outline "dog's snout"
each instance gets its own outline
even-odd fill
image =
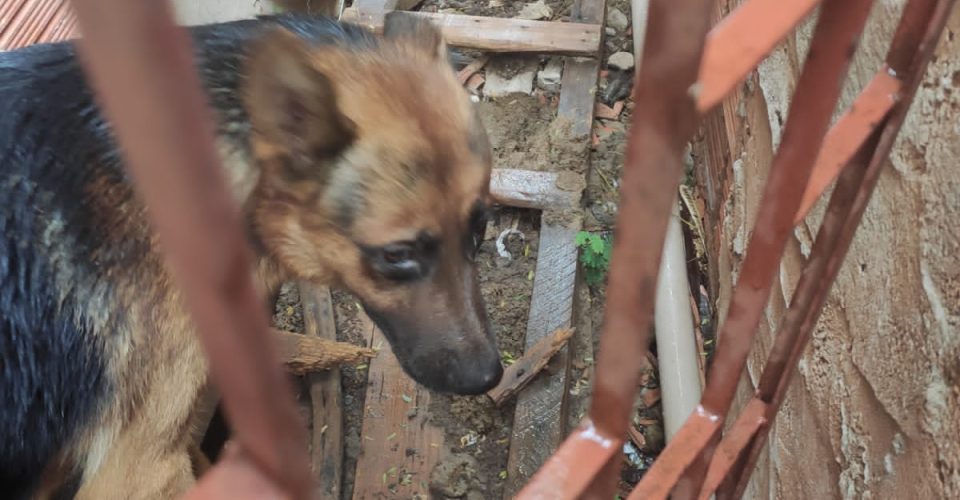
[[[485,393],[500,383],[503,375],[503,368],[497,355],[488,355],[458,362],[458,366],[448,371],[448,380],[451,392],[463,395],[477,395]]]

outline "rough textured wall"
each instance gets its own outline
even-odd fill
[[[952,15],[896,147],[891,156],[792,385],[748,493],[748,498],[960,498],[960,199],[960,11]],[[813,26],[808,22],[772,56],[709,122],[695,153],[705,166],[700,176],[707,204],[706,214],[719,230],[710,236],[721,319],[725,312],[754,219],[773,150],[778,141]],[[826,205],[823,199],[792,238],[740,390],[740,405],[749,397],[818,228]],[[881,63],[904,1],[877,0],[842,99],[843,107],[849,104]]]
[[[250,18],[259,15],[274,13],[274,2],[267,0],[174,0],[173,3],[178,20],[183,25],[196,25]]]

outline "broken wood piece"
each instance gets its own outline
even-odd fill
[[[479,94],[479,88],[484,84],[486,80],[484,76],[480,74],[474,74],[467,81],[465,86],[471,93],[475,94]]]
[[[623,101],[617,101],[612,108],[600,102],[596,103],[594,115],[597,118],[611,120],[618,120],[624,106]]]
[[[492,52],[560,54],[595,57],[600,51],[601,24],[566,23],[474,16],[417,12],[405,12],[399,15],[427,18],[439,27],[447,44],[452,46]],[[382,32],[385,12],[381,10],[372,10],[352,7],[344,10],[342,21],[362,25],[376,32]]]
[[[546,172],[517,169],[494,169],[491,174],[490,189],[494,201],[503,205],[522,208],[547,209],[579,209],[582,192],[585,188],[585,183],[580,175],[572,172]]]
[[[468,83],[470,79],[484,67],[488,61],[488,57],[484,56],[471,62],[457,73],[457,78],[461,85],[464,85]]]
[[[646,439],[642,432],[634,425],[628,425],[628,436],[631,442],[640,450],[646,450],[647,448]],[[657,423],[654,420],[653,423]]]
[[[381,353],[370,362],[362,422],[361,441],[362,450],[357,462],[353,496],[354,500],[397,498],[431,498],[428,488],[431,472],[440,460],[440,455],[444,448],[444,430],[431,423],[429,410],[431,395],[429,391],[412,380],[403,370],[382,333],[364,313],[357,315],[362,324],[364,338],[368,340],[368,345],[383,345]]]
[[[347,343],[328,340],[274,329],[272,334],[277,340],[280,349],[279,354],[289,372],[296,375],[301,375],[331,368],[345,364],[361,362],[376,356],[376,350],[357,346]]]
[[[565,346],[573,334],[573,328],[559,328],[548,336],[541,339],[520,358],[506,369],[500,383],[494,388],[486,393],[498,406],[523,389],[540,371],[544,369],[556,353]]]
[[[344,429],[343,401],[340,370],[335,367],[328,370],[311,373],[306,375],[312,419],[311,440],[311,463],[317,487],[316,496],[317,500],[340,500],[343,463]],[[330,341],[336,341],[336,325],[329,288],[315,287],[305,283],[300,283],[299,288],[303,312],[305,336]]]

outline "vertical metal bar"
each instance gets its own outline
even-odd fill
[[[823,5],[806,63],[798,84],[781,145],[773,163],[737,286],[734,291],[727,317],[718,336],[719,342],[702,401],[702,413],[692,415],[690,420],[693,425],[707,425],[711,419],[722,420],[728,411],[753,341],[758,323],[768,299],[773,277],[776,272],[800,202],[837,101],[848,66],[871,5],[872,0],[829,0]],[[701,452],[700,463],[709,462],[717,434],[697,448],[680,448],[682,431],[664,451],[630,497],[646,499],[651,492],[662,491],[666,483],[671,486],[679,464],[689,467]],[[676,483],[686,491],[691,489],[682,483],[701,484],[702,476],[688,473]]]
[[[603,331],[598,357],[590,420],[571,436],[519,494],[519,498],[576,498],[581,496],[610,498],[615,484],[608,471],[596,478],[584,471],[598,472],[615,452],[626,433],[640,375],[639,362],[648,347],[657,279],[667,221],[682,171],[681,154],[686,143],[695,132],[698,118],[695,108],[696,80],[709,23],[710,0],[657,0],[650,4],[649,25],[644,46],[643,67],[634,84],[636,106],[631,127],[621,188],[621,201],[616,228]],[[570,463],[581,458],[591,458],[588,465]],[[578,450],[591,450],[590,455],[581,455]]]
[[[85,36],[78,42],[82,63],[90,76],[98,99],[113,125],[138,190],[144,200],[173,277],[182,289],[210,363],[210,367],[238,441],[257,466],[295,498],[308,497],[311,479],[307,458],[305,429],[295,407],[292,390],[275,354],[276,347],[268,336],[268,318],[252,282],[252,263],[238,208],[229,191],[214,143],[212,122],[194,66],[187,34],[174,24],[169,1],[75,0],[73,4]]]
[[[800,309],[807,294],[814,294],[800,325],[786,320],[778,335],[772,356],[783,357],[789,344],[789,358],[784,367],[767,366],[762,374],[760,390],[771,403],[770,420],[774,418],[795,372],[795,368],[823,307],[831,284],[835,279],[878,180],[880,171],[885,163],[948,18],[955,4],[955,0],[911,0],[906,7],[888,53],[887,64],[897,75],[904,79],[904,88],[900,101],[891,112],[884,127],[877,138],[867,167],[843,174],[833,197],[815,243],[814,253],[823,254],[816,261],[812,258],[799,283],[788,313],[795,308]],[[739,498],[746,487],[748,477],[743,471],[751,470],[766,440],[768,429],[762,429],[754,439],[743,463],[732,497]],[[780,377],[774,376],[779,369]]]

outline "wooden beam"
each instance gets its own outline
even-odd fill
[[[585,186],[585,181],[581,175],[571,172],[546,172],[517,169],[493,169],[490,184],[491,194],[496,202],[508,206],[543,210],[548,209],[575,209],[580,207],[581,196]]]
[[[347,343],[340,342],[288,332],[273,330],[273,334],[279,346],[279,354],[289,372],[295,375],[299,375],[332,368],[347,363],[355,363],[364,361],[375,356],[376,352],[372,350]]]
[[[337,367],[324,371],[308,374],[307,379],[312,417],[312,431],[310,451],[312,468],[317,484],[316,498],[320,500],[340,500],[344,445],[344,422],[340,371]],[[301,283],[299,287],[304,319],[306,336],[329,341],[336,341],[336,326],[330,293],[327,288]]]
[[[452,46],[494,52],[559,54],[585,56],[596,56],[600,49],[602,25],[598,24],[568,23],[446,14],[415,12],[404,12],[405,16],[416,16],[429,19],[439,27],[447,43]],[[377,32],[382,31],[385,11],[353,8],[345,9],[341,20],[361,25]]]
[[[358,318],[362,321],[365,336],[372,346],[379,346],[380,354],[370,362],[361,436],[362,454],[357,461],[353,499],[410,498],[427,498],[430,472],[439,461],[444,439],[444,430],[431,424],[429,416],[430,393],[417,384],[404,373],[385,338],[366,315],[361,313]]]
[[[524,391],[518,394],[508,461],[508,475],[505,496],[511,498],[522,488],[550,455],[565,436],[565,402],[569,365],[569,351],[564,345],[549,363],[549,373],[532,380]],[[578,250],[575,244],[575,237],[583,222],[578,213],[570,212],[562,216],[548,210],[541,217],[540,245],[537,257],[533,291],[525,342],[525,352],[529,352],[542,340],[558,328],[571,328],[576,275]]]
[[[562,328],[541,339],[519,359],[505,370],[501,383],[486,393],[498,406],[523,389],[541,371],[545,368],[552,357],[564,347],[573,334],[573,330],[569,328]]]
[[[352,3],[354,8],[366,11],[381,11],[385,12],[393,10],[408,10],[412,8],[423,0],[357,0]]]
[[[540,376],[518,395],[508,465],[508,478],[504,494],[512,499],[530,479],[565,437],[566,399],[570,356],[565,346],[551,361],[551,376]],[[572,326],[578,251],[574,241],[576,233],[582,228],[582,213],[578,209],[561,212],[545,211],[541,217],[540,249],[538,253],[533,294],[525,343],[528,350],[555,329]],[[582,143],[585,151],[589,148],[600,65],[599,60],[567,57],[564,64],[557,121],[565,121],[566,140],[573,144]],[[576,0],[572,9],[572,19],[578,22],[603,25],[606,0]]]

